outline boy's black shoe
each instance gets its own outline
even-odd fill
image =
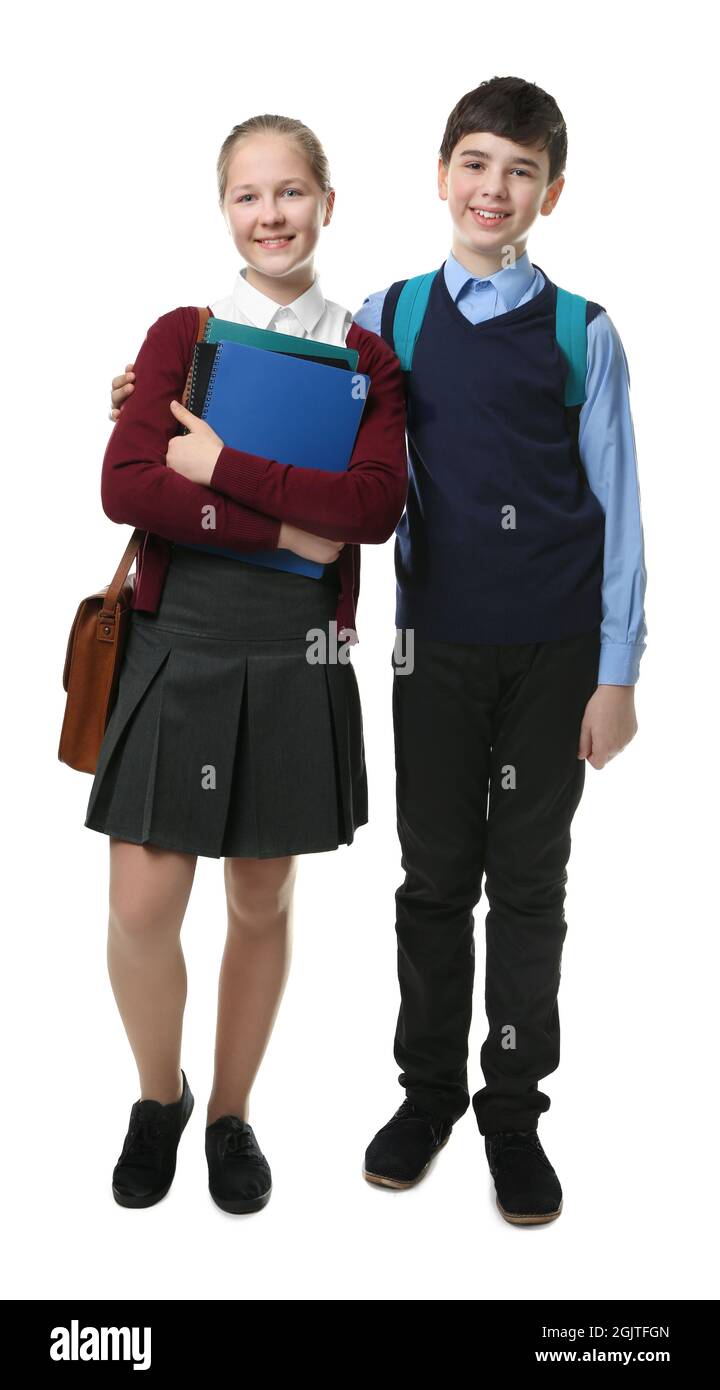
[[[194,1100],[183,1070],[183,1089],[179,1101],[164,1105],[153,1099],[139,1100],[132,1107],[129,1127],[121,1155],[113,1171],[112,1188],[114,1198],[121,1206],[136,1208],[151,1206],[162,1199],[169,1190],[175,1174],[177,1150],[180,1138],[193,1110]]]
[[[387,1124],[380,1129],[366,1150],[363,1173],[363,1177],[370,1182],[397,1189],[408,1188],[417,1183],[427,1171],[433,1158],[447,1142],[454,1124],[449,1119],[435,1118],[406,1099]]]
[[[562,1209],[562,1190],[556,1173],[544,1152],[536,1130],[494,1133],[485,1136],[485,1147],[491,1174],[495,1182],[497,1206],[504,1218],[513,1224],[540,1224],[548,1222],[559,1216]]]
[[[253,1130],[249,1123],[234,1115],[223,1115],[206,1128],[205,1147],[209,1173],[209,1191],[216,1204],[225,1211],[235,1214],[253,1212],[263,1207],[269,1199],[272,1189],[271,1172],[268,1162],[258,1146]]]

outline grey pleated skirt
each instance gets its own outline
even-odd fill
[[[367,822],[367,787],[361,706],[352,662],[308,662],[309,629],[321,629],[329,638],[337,604],[336,567],[317,580],[178,545],[174,545],[157,613],[132,612],[116,700],[102,742],[84,824],[94,830],[132,842],[217,858],[228,856],[264,858],[328,851],[353,841],[355,828]]]

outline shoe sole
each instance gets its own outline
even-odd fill
[[[398,1190],[403,1190],[415,1186],[426,1174],[434,1160],[447,1143],[452,1134],[448,1134],[433,1153],[425,1166],[415,1178],[408,1180],[400,1180],[373,1173],[363,1168],[363,1177],[370,1183]]]
[[[120,1192],[113,1183],[112,1191],[115,1201],[123,1207],[136,1209],[139,1208],[145,1208],[155,1204],[163,1199],[167,1194],[172,1184],[172,1182],[158,1193],[153,1193],[142,1196],[137,1196],[127,1193]]]
[[[167,1195],[174,1180],[175,1173],[167,1185],[159,1192],[138,1196],[120,1191],[112,1183],[112,1191],[115,1201],[123,1207],[133,1209],[143,1209],[158,1203]],[[194,1098],[191,1094],[189,1110],[183,1122],[178,1139],[178,1148],[181,1137],[194,1109]]]
[[[496,1204],[500,1212],[506,1221],[512,1224],[527,1225],[546,1224],[556,1219],[561,1214],[563,1206],[562,1200],[558,1209],[550,1213],[540,1213],[518,1214],[507,1212],[502,1206],[498,1198],[496,1198]]]
[[[242,1214],[251,1213],[264,1207],[269,1200],[272,1190],[272,1185],[267,1191],[255,1198],[249,1199],[223,1199],[216,1196],[209,1187],[211,1197],[217,1206],[224,1211],[231,1214]]]

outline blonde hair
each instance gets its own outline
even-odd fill
[[[310,166],[316,181],[325,195],[330,191],[331,185],[329,164],[321,143],[312,130],[296,119],[272,114],[265,114],[250,118],[233,128],[223,143],[217,161],[217,178],[220,209],[224,209],[229,164],[240,141],[247,136],[261,132],[279,133],[295,140]]]

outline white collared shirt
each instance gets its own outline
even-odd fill
[[[340,346],[345,346],[347,334],[352,323],[352,312],[335,303],[324,299],[317,276],[309,288],[289,305],[280,305],[247,282],[245,267],[238,274],[231,294],[210,305],[214,316],[230,321],[247,324],[262,329],[268,329],[294,336],[308,338]]]

